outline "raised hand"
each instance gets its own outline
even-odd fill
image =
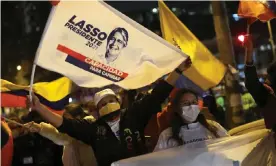
[[[33,93],[32,92],[32,97],[30,98],[29,94],[27,97],[26,104],[27,108],[30,108],[34,110],[38,110],[41,106],[41,104],[37,96]]]
[[[187,57],[187,59],[181,63],[178,67],[179,70],[184,71],[185,71],[191,67],[192,63],[191,58],[189,57]]]
[[[249,49],[253,49],[253,47],[252,36],[250,35],[245,35],[244,46],[245,48]]]
[[[29,131],[33,133],[39,133],[41,129],[41,128],[40,124],[38,124],[34,122],[30,122],[23,125],[27,128],[28,128]]]
[[[248,64],[252,64],[253,62],[253,47],[252,36],[250,35],[246,35],[245,37],[244,44],[245,49],[246,47],[245,54],[245,63]]]

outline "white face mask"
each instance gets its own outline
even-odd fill
[[[200,114],[199,106],[197,105],[192,105],[188,106],[183,106],[182,109],[182,115],[181,113],[182,118],[186,119],[184,120],[187,121],[189,123],[193,122],[197,119],[199,112]]]

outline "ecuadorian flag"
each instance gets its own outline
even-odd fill
[[[65,77],[61,78],[51,82],[43,82],[37,83],[33,85],[33,90],[39,99],[41,103],[47,107],[51,110],[57,113],[63,113],[64,107],[69,104],[69,96],[71,92],[72,82],[71,80]],[[29,86],[25,86],[17,85],[5,80],[1,79],[1,107],[26,107],[26,96],[29,95],[29,91],[30,87]]]

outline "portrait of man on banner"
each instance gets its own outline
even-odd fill
[[[111,62],[117,61],[116,60],[120,55],[122,50],[127,46],[129,37],[128,34],[127,30],[124,28],[119,27],[112,30],[112,31],[109,35],[107,39],[107,41],[105,57],[107,64]]]
[[[128,46],[130,37],[129,33],[125,28],[121,27],[117,27],[110,32],[107,38],[107,40],[105,48],[105,53],[103,54],[98,55],[100,59],[100,62],[105,64],[111,67],[124,71],[136,70],[144,61],[149,61],[150,63],[154,63],[152,59],[152,58],[147,55],[143,54],[143,50],[140,48],[133,48]]]

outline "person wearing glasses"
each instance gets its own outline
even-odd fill
[[[174,147],[183,145],[193,147],[193,143],[203,141],[210,139],[224,137],[229,136],[227,132],[221,125],[214,121],[209,120],[208,121],[200,111],[198,101],[198,95],[194,92],[190,90],[184,89],[180,89],[177,93],[172,101],[171,105],[174,112],[173,117],[171,121],[171,126],[163,131],[160,135],[156,146],[155,147],[154,151],[158,151]]]

